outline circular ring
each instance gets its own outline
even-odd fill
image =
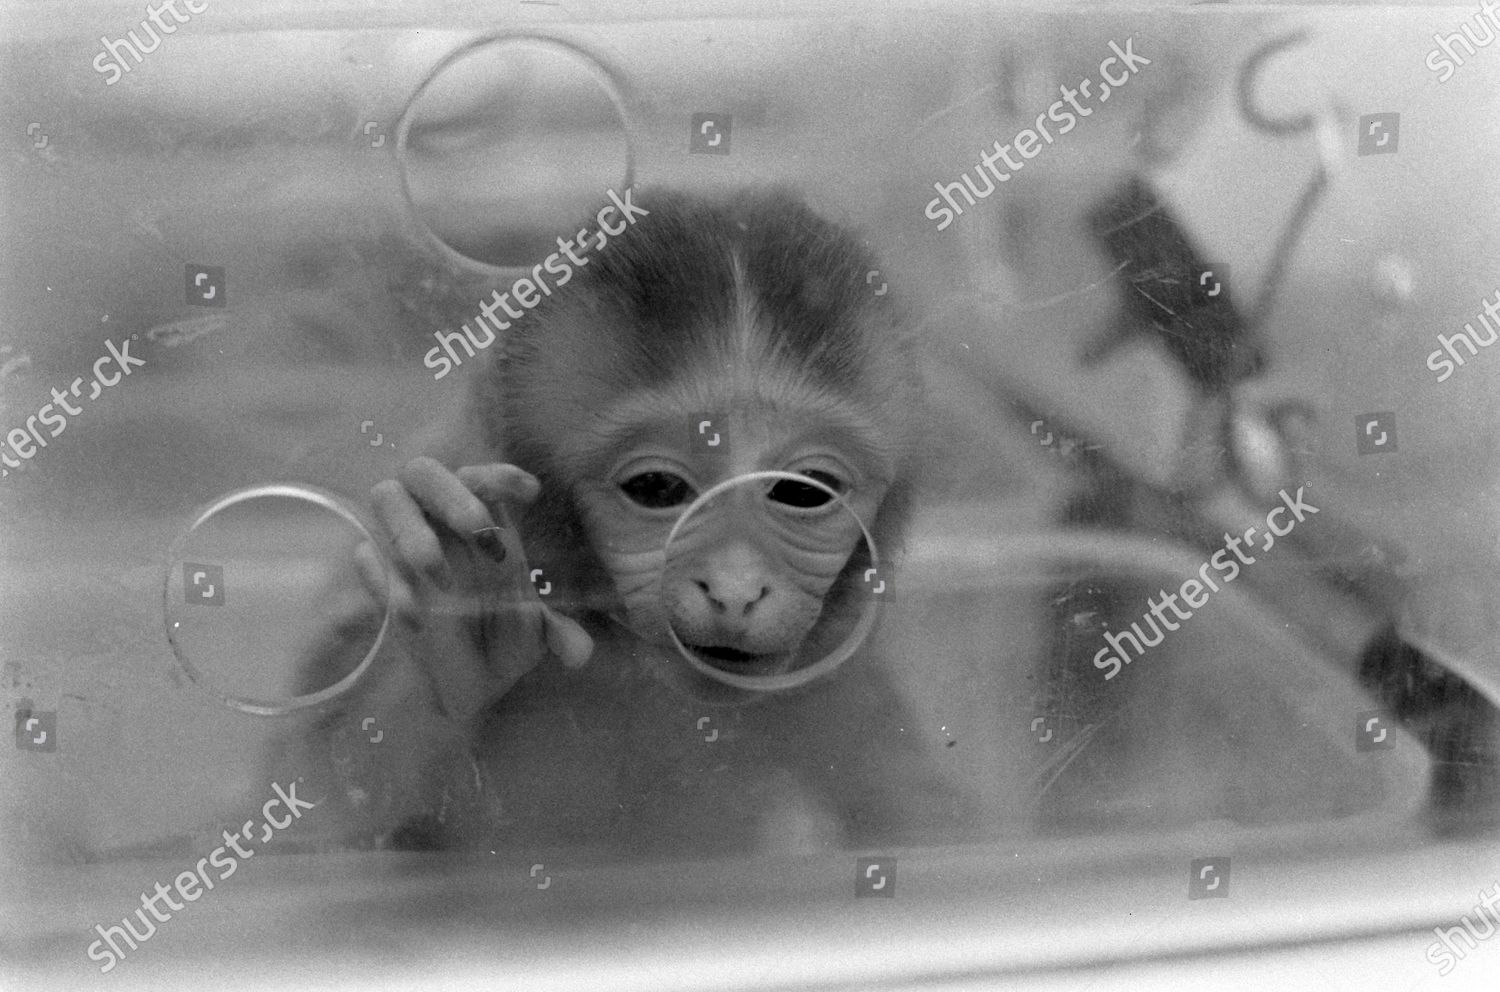
[[[487,33],[471,39],[443,56],[418,83],[398,114],[391,154],[394,158],[406,217],[418,227],[428,245],[445,258],[465,269],[490,275],[525,272],[525,264],[499,264],[467,255],[444,240],[416,208],[408,171],[407,144],[417,105],[433,84],[455,64],[489,46],[517,42],[533,42],[562,49],[575,58],[591,76],[612,105],[617,117],[625,147],[624,175],[620,183],[627,188],[634,185],[636,161],[635,131],[636,123],[623,88],[606,61],[570,38],[528,28]]]
[[[236,696],[219,689],[192,665],[177,639],[175,625],[171,620],[171,585],[176,566],[193,532],[214,515],[233,506],[260,498],[283,497],[301,500],[330,511],[351,525],[374,547],[379,547],[373,534],[360,517],[335,494],[310,485],[281,483],[253,486],[222,496],[201,510],[186,529],[174,540],[169,552],[163,589],[163,616],[167,638],[177,663],[194,683],[215,694],[223,704],[235,710],[257,716],[281,716],[325,703],[346,693],[363,677],[381,648],[390,625],[391,608],[390,575],[383,558],[377,554],[385,584],[385,608],[380,627],[366,655],[354,669],[334,684],[315,692],[280,700],[267,700]]]
[[[1254,90],[1264,63],[1272,57],[1284,50],[1305,42],[1309,36],[1307,29],[1301,29],[1264,43],[1251,54],[1243,64],[1238,77],[1237,94],[1240,111],[1246,120],[1255,128],[1269,134],[1278,135],[1297,134],[1311,129],[1316,125],[1314,115],[1307,113],[1287,118],[1275,118],[1265,115],[1256,103]]]
[[[692,668],[700,674],[733,688],[756,691],[779,691],[797,688],[833,671],[857,651],[874,627],[881,609],[881,599],[871,595],[858,621],[845,640],[822,659],[789,673],[761,676],[738,675],[715,668],[694,655],[680,640],[669,621],[666,627],[673,643]],[[779,470],[762,470],[738,475],[712,486],[689,504],[670,530],[663,546],[664,568],[672,542],[690,516],[720,494],[739,485],[766,480],[790,480],[813,486],[825,492],[855,520],[870,551],[870,567],[879,567],[878,549],[869,529],[840,493],[818,480],[805,475]]]

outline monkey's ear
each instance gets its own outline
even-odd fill
[[[595,646],[592,637],[575,621],[543,605],[542,614],[548,648],[561,659],[567,668],[580,668],[590,659]]]

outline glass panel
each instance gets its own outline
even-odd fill
[[[1442,939],[1494,880],[1497,531],[1500,219],[1493,189],[1500,64],[1481,38],[1493,15],[1459,8],[1139,9],[953,3],[854,12],[825,2],[763,15],[716,3],[621,12],[438,4],[13,7],[0,59],[6,252],[0,262],[0,657],[16,746],[2,750],[7,973],[38,987],[76,987],[106,972],[158,988],[193,985],[213,960],[230,982],[510,980],[518,987],[846,987],[1147,960],[1369,934],[1422,936],[1397,976],[1484,967]]]

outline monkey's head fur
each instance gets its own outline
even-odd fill
[[[714,199],[658,190],[634,200],[645,214],[605,241],[589,226],[584,261],[511,326],[475,381],[471,416],[480,418],[488,448],[540,478],[543,493],[519,522],[529,558],[558,578],[568,598],[553,602],[585,614],[613,614],[648,643],[671,645],[669,630],[708,663],[736,672],[778,671],[849,626],[870,553],[851,511],[871,529],[883,561],[896,550],[907,515],[923,421],[915,350],[890,294],[877,295],[867,274],[879,266],[851,233],[817,216],[788,191],[770,189]],[[842,495],[843,506],[822,488],[784,479],[732,487],[693,515],[666,550],[667,533],[697,495],[726,479],[764,469],[814,478]]]

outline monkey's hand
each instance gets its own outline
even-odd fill
[[[424,669],[444,716],[466,725],[551,652],[572,668],[587,662],[594,642],[577,623],[546,607],[531,583],[519,535],[503,506],[507,499],[529,504],[541,489],[535,477],[513,465],[496,463],[463,467],[454,472],[431,458],[419,457],[406,464],[395,479],[378,483],[372,491],[376,516],[395,566],[389,587],[394,628],[407,640],[414,663]],[[372,548],[366,543],[355,554],[364,583],[381,599],[386,586]]]

